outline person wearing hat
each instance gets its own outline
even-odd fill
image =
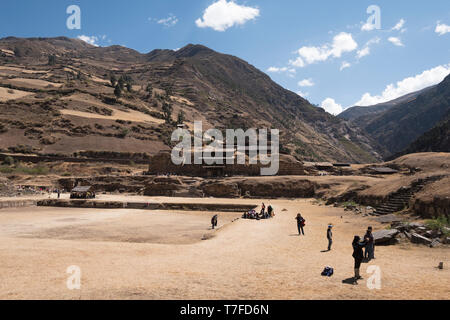
[[[328,247],[328,251],[331,251],[332,241],[332,230],[333,226],[334,225],[330,224],[329,223],[327,231]]]

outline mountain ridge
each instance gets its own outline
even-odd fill
[[[384,150],[361,130],[347,121],[339,119],[312,105],[305,99],[273,82],[270,77],[247,62],[237,57],[220,53],[201,45],[189,44],[178,50],[153,50],[145,54],[121,46],[97,47],[84,43],[79,40],[59,37],[30,39],[12,38],[0,39],[0,49],[9,51],[20,52],[20,56],[4,55],[1,59],[0,67],[9,65],[24,69],[37,69],[45,71],[46,75],[27,73],[22,73],[0,78],[0,86],[10,86],[17,82],[49,81],[58,89],[44,90],[40,94],[53,101],[51,105],[57,115],[59,111],[62,116],[51,116],[55,124],[62,120],[80,123],[82,118],[87,124],[93,116],[99,119],[96,106],[102,106],[101,112],[112,112],[112,117],[122,112],[142,112],[160,117],[163,112],[161,95],[170,91],[174,112],[184,111],[187,117],[186,121],[190,123],[197,118],[204,121],[206,127],[229,128],[270,127],[279,128],[281,133],[282,150],[304,160],[359,162],[379,161]],[[151,120],[145,130],[147,134],[134,132],[134,123],[122,126],[121,130],[130,132],[126,138],[137,145],[136,139],[150,139],[155,146],[151,150],[161,149],[163,143],[168,147],[167,136],[171,126]],[[76,150],[66,141],[68,137],[45,125],[42,136],[52,136],[57,143],[46,145],[33,141],[33,146],[43,152],[74,152],[81,148],[89,148],[93,146],[79,146]],[[114,88],[108,83],[110,74],[129,77],[133,83],[133,92],[128,92],[112,106],[105,105],[102,101],[112,101]],[[86,136],[102,135],[102,139],[110,141],[106,145],[116,148],[115,143],[122,143],[110,135],[112,130],[98,130],[94,123],[89,123]],[[2,105],[4,110],[21,103],[26,103],[37,108],[39,102],[35,95]],[[57,57],[55,64],[50,66],[48,58],[53,55]],[[76,91],[68,97],[61,97],[68,89]],[[23,108],[21,116],[28,118],[27,110]],[[31,88],[15,87],[25,92]],[[14,127],[10,118],[6,126]],[[150,94],[146,91],[146,87],[153,88]],[[108,122],[108,128],[114,127]]]

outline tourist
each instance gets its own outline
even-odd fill
[[[212,228],[213,230],[216,226],[217,228],[218,219],[218,215],[214,215],[211,220]]]
[[[328,251],[331,251],[332,241],[332,229],[333,227],[331,223],[330,225],[328,225],[327,233],[328,245]]]
[[[305,220],[300,213],[298,213],[295,219],[297,220],[297,224],[299,235],[299,236],[303,234],[304,235],[305,235],[304,232]]]
[[[359,236],[355,236],[353,242],[352,241],[353,253],[352,255],[354,259],[354,270],[355,276],[354,274],[353,284],[357,284],[357,280],[362,279],[360,275],[360,266],[364,257],[363,250],[362,248],[365,247],[366,243],[364,242],[360,242],[360,238]]]
[[[57,189],[57,198],[60,199],[60,191],[61,190]]]
[[[274,217],[273,216],[273,209],[271,205],[268,206],[267,214],[268,218]]]
[[[372,234],[372,228],[373,227],[369,226],[366,233],[364,237],[364,240],[367,244],[365,248],[364,258],[368,260],[369,261],[373,259],[375,259],[374,256],[374,238]]]
[[[262,203],[261,212],[262,215],[266,214],[265,213],[265,205],[266,204]]]

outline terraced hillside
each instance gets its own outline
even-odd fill
[[[79,151],[120,152],[142,152],[153,154],[170,148],[170,136],[177,122],[184,122],[191,128],[194,120],[202,120],[204,128],[278,128],[281,133],[282,152],[291,154],[301,160],[339,161],[346,162],[372,162],[380,160],[383,149],[360,129],[346,121],[335,117],[312,105],[308,101],[276,84],[265,74],[246,62],[233,56],[218,53],[201,45],[189,45],[177,51],[167,50],[157,50],[144,54],[121,46],[95,47],[78,40],[63,38],[46,38],[22,39],[10,37],[0,40],[0,149],[9,152],[70,155]]]

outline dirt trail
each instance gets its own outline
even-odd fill
[[[153,215],[147,211],[134,210],[127,212],[118,210],[100,211],[69,209],[74,211],[55,209],[41,214],[31,211],[1,210],[0,217],[0,295],[2,299],[24,298],[75,299],[313,299],[450,299],[449,248],[428,248],[409,244],[376,248],[376,259],[368,265],[380,266],[382,274],[382,290],[369,290],[363,280],[358,286],[341,283],[352,275],[353,269],[351,242],[354,234],[361,234],[370,223],[376,230],[383,227],[373,221],[336,208],[313,205],[311,200],[277,200],[271,202],[275,209],[276,217],[268,221],[237,220],[216,231],[212,239],[203,242],[197,238],[202,231],[208,232],[210,213],[179,213],[163,212]],[[188,234],[195,234],[197,240],[185,241],[188,244],[156,243],[149,237],[146,243],[129,242],[122,234],[142,235],[146,232],[169,238],[181,239]],[[66,268],[72,265],[78,265],[82,271],[82,290],[69,291],[66,287]],[[294,217],[299,210],[307,220],[305,237],[298,237]],[[334,243],[332,252],[322,252],[327,246],[325,235],[327,223],[334,223]],[[320,273],[327,264],[335,268],[335,275],[330,278],[321,277]],[[48,231],[59,223],[64,225],[66,236]],[[93,227],[90,233],[79,233],[81,223]],[[255,200],[220,199],[221,202],[251,202]],[[115,239],[99,239],[99,235],[119,236]],[[443,271],[435,268],[441,260],[446,267]],[[367,264],[363,264],[361,272],[366,279]],[[186,202],[187,199],[171,199]],[[204,199],[209,202],[219,199]],[[67,240],[69,234],[76,235]]]

